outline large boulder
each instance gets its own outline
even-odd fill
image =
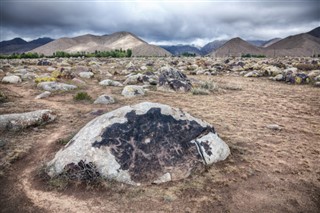
[[[158,85],[158,89],[163,90],[171,90],[176,91],[187,92],[191,90],[192,86],[192,85],[186,75],[184,74],[180,71],[172,67],[163,67],[160,69],[160,73]]]
[[[188,177],[191,173],[203,171],[205,167],[221,160],[225,160],[230,153],[230,151],[226,143],[221,140],[211,125],[203,121],[193,117],[189,114],[180,110],[166,105],[156,103],[144,102],[139,104],[131,106],[126,106],[102,115],[91,121],[76,134],[63,149],[58,152],[53,160],[48,163],[48,173],[51,177],[59,175],[63,173],[75,176],[85,168],[90,168],[95,171],[89,171],[100,175],[105,178],[134,185],[157,183],[182,179]]]

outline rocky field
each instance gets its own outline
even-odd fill
[[[191,58],[160,57],[158,58],[128,58],[122,59],[102,58],[98,59],[92,58],[2,60],[0,66],[0,168],[0,212],[202,212],[320,212],[320,62],[318,58],[211,58],[207,57]],[[219,136],[230,148],[230,154],[227,158],[183,179],[159,184],[147,184],[136,186],[98,177],[81,179],[71,178],[67,175],[56,177],[49,177],[47,171],[47,163],[89,122],[99,116],[125,106],[131,106],[145,101],[168,105],[182,110],[212,125]],[[18,113],[33,112],[28,114]]]

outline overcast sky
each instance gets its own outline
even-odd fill
[[[320,0],[287,0],[277,1],[273,0],[219,1],[210,0],[204,1],[187,0],[183,1],[146,1],[139,0],[115,1],[101,0],[97,1],[79,0],[0,0],[1,32],[0,40],[7,40],[17,37],[29,40],[41,37],[48,37],[57,38],[65,36],[70,37],[89,33],[99,35],[108,34],[119,31],[129,31],[149,42],[157,44],[171,44],[184,43],[200,45],[218,39],[229,39],[235,37],[240,37],[246,39],[261,39],[265,40],[277,37],[282,37],[309,31],[314,28],[320,26]]]

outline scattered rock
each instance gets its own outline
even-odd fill
[[[39,60],[37,64],[39,66],[51,66],[52,64],[52,63],[46,60]]]
[[[6,76],[2,79],[2,83],[6,83],[15,84],[22,82],[21,78],[19,76],[11,75],[10,76]]]
[[[284,78],[283,74],[279,74],[275,76],[274,79],[274,80],[279,81],[283,81],[284,79]]]
[[[279,125],[275,124],[270,124],[266,126],[268,129],[275,130],[281,130],[282,129]]]
[[[37,85],[38,88],[44,90],[53,92],[51,91],[67,91],[72,90],[77,88],[77,86],[63,83],[56,82],[52,81],[54,82],[42,82]]]
[[[260,75],[261,74],[257,71],[250,71],[252,72],[248,72],[248,73],[243,76],[245,77],[259,77]]]
[[[106,86],[113,86],[120,87],[124,85],[120,83],[120,82],[108,79],[107,79],[105,80],[104,80],[100,82],[99,81],[99,85]]]
[[[141,79],[143,75],[141,74],[137,74],[135,75],[129,75],[126,80],[125,79],[124,85],[134,85],[139,83],[140,77]]]
[[[87,83],[82,80],[77,78],[73,78],[72,81],[74,84],[79,85],[87,85],[85,84]]]
[[[181,72],[178,70],[172,67],[164,67],[160,69],[160,73],[158,85],[158,89],[163,90],[171,90],[176,91],[187,92],[191,90],[192,86],[192,85],[186,75]]]
[[[68,168],[82,168],[88,166],[103,177],[125,183],[135,185],[158,183],[183,179],[196,172],[204,171],[205,167],[219,161],[225,160],[230,153],[229,146],[219,138],[213,127],[209,124],[192,116],[189,114],[178,109],[165,105],[155,103],[146,102],[131,106],[126,106],[100,116],[91,121],[74,136],[65,147],[56,154],[54,159],[48,163],[48,174],[52,177],[60,174],[65,171],[69,171],[77,174],[77,170],[73,170]]]
[[[0,139],[0,148],[5,146],[7,143],[7,141]]]
[[[310,72],[309,71],[308,76],[309,78],[313,79],[318,76],[320,76],[320,70],[314,70]]]
[[[89,72],[80,72],[79,75],[81,78],[87,78],[88,79],[93,78],[94,74],[95,73]]]
[[[145,92],[143,87],[142,86],[128,85],[129,86],[125,86],[121,94],[126,97],[132,97],[145,95]]]
[[[40,110],[36,111],[23,113],[9,114],[0,115],[0,131],[16,131],[32,126],[37,126],[45,124],[53,121],[56,117],[52,112],[51,110]]]
[[[111,104],[115,103],[115,102],[114,98],[108,95],[104,95],[106,94],[99,96],[94,102],[94,104]]]
[[[35,97],[35,99],[43,99],[49,97],[51,94],[51,92],[47,91],[44,92]]]

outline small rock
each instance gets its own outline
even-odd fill
[[[266,126],[268,129],[275,130],[281,130],[282,129],[279,125],[275,124],[270,124]]]
[[[97,110],[93,110],[90,114],[95,115],[99,115],[97,116],[104,114],[104,111],[100,109],[95,109]]]
[[[51,72],[55,70],[57,70],[53,67],[49,67],[48,66],[47,71]]]
[[[105,80],[104,80],[100,82],[99,81],[99,85],[104,86],[114,86],[119,87],[123,86],[123,84],[117,81],[112,80],[108,79],[107,79]]]
[[[51,82],[42,82],[37,85],[38,88],[41,89],[48,91],[67,91],[72,90],[77,88],[77,86],[73,85],[69,85],[69,84],[54,82],[55,81]]]
[[[126,97],[130,97],[141,96],[145,95],[145,94],[144,90],[142,86],[137,86],[132,85],[128,86],[124,87],[124,88],[121,94]]]
[[[284,78],[283,74],[280,74],[276,75],[273,79],[277,81],[281,81],[285,79]]]
[[[115,101],[113,97],[109,96],[104,94],[104,95],[99,96],[94,102],[94,104],[111,104],[115,103]]]
[[[313,79],[318,76],[320,76],[320,70],[312,70],[312,71],[308,73],[308,77],[312,79]]]
[[[73,78],[72,81],[74,83],[80,85],[87,85],[85,84],[87,83],[82,80],[77,78]]]
[[[315,82],[314,86],[316,87],[320,87],[320,80],[319,82]]]
[[[94,74],[95,73],[89,72],[80,72],[79,75],[81,78],[87,78],[88,79],[93,78]]]
[[[49,97],[51,94],[51,92],[47,91],[44,92],[35,97],[35,99],[41,99]]]
[[[12,75],[10,76],[5,76],[2,80],[3,83],[7,83],[16,84],[22,82],[21,78],[18,76]]]
[[[136,74],[138,75],[134,75],[128,76],[124,83],[126,85],[134,85],[139,83],[139,79],[142,78],[143,75],[141,74]]]
[[[7,141],[1,139],[0,142],[0,148],[5,146],[7,142]]]
[[[250,71],[252,72],[248,72],[248,73],[243,76],[245,77],[259,77],[260,75],[258,71]]]

